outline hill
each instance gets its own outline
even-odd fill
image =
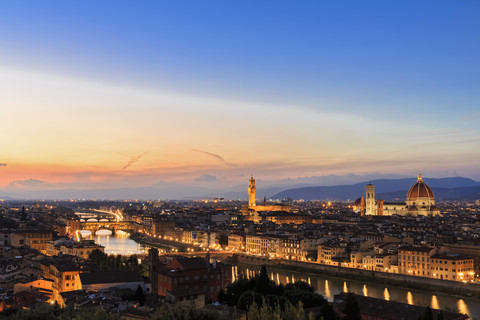
[[[306,187],[290,189],[277,193],[271,196],[272,199],[285,199],[290,198],[296,200],[304,199],[305,200],[353,200],[365,193],[365,185],[371,183],[375,185],[375,189],[379,199],[404,201],[407,191],[417,180],[416,178],[407,178],[403,179],[379,179],[350,185]],[[424,178],[425,183],[431,187],[438,200],[470,200],[474,199],[480,190],[480,183],[468,178],[458,177],[450,177],[448,178]]]

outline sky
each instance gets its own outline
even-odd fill
[[[480,181],[480,1],[127,1],[0,1],[0,189],[13,191],[26,189],[105,188],[142,187],[161,184],[221,188],[244,184],[251,174],[264,181],[301,180],[313,177],[358,175],[373,178],[389,175],[415,177],[420,169],[426,177],[463,176]]]

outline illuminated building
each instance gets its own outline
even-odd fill
[[[475,276],[474,263],[473,259],[468,257],[457,254],[436,254],[431,257],[431,277],[433,278],[457,281],[473,281]]]
[[[440,213],[439,209],[435,206],[435,198],[432,190],[423,180],[421,173],[419,171],[417,182],[411,186],[406,195],[406,202],[387,202],[383,200],[375,200],[375,186],[371,184],[366,185],[365,215],[376,215],[380,216],[401,215],[409,215],[413,216],[424,215],[439,215]],[[354,211],[358,211],[362,212],[363,200],[363,196],[356,200],[353,207]]]
[[[245,220],[249,220],[253,221],[257,224],[261,219],[259,212],[282,211],[290,212],[290,207],[286,205],[280,204],[271,205],[267,205],[265,199],[263,205],[257,205],[255,195],[256,197],[256,191],[255,180],[252,175],[249,181],[249,185],[247,190],[248,192],[248,198],[249,200],[247,205],[242,206],[242,214]]]
[[[399,273],[404,274],[415,276],[430,277],[431,273],[430,267],[431,263],[431,258],[436,252],[436,248],[428,246],[422,245],[410,245],[399,248],[398,253],[398,263]]]

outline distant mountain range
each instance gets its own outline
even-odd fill
[[[376,198],[391,201],[405,201],[406,194],[408,190],[417,180],[416,178],[406,178],[402,179],[379,179],[350,185],[328,186],[317,186],[288,189],[273,195],[269,198],[276,199],[285,199],[290,198],[294,200],[355,200],[365,193],[365,185],[370,183],[375,185]],[[480,183],[469,178],[457,177],[449,178],[424,178],[425,183],[432,189],[437,200],[471,200],[480,199]]]
[[[408,189],[416,182],[416,178],[397,178],[379,179],[352,184],[334,185],[335,177],[341,183],[346,183],[347,178],[354,182],[361,181],[359,176],[327,176],[323,177],[312,177],[293,180],[286,180],[265,182],[261,180],[257,181],[257,200],[262,201],[264,197],[268,199],[285,199],[289,198],[297,200],[301,199],[308,200],[354,200],[365,192],[365,185],[370,182],[375,185],[376,198],[391,201],[404,201]],[[0,190],[0,199],[10,200],[15,199],[31,200],[40,199],[148,199],[190,200],[215,197],[222,197],[228,200],[247,200],[247,183],[222,189],[218,184],[214,183],[205,186],[185,185],[164,182],[147,187],[80,189],[30,190]],[[473,200],[480,199],[480,183],[468,178],[459,177],[434,179],[424,178],[424,180],[433,190],[437,200]]]

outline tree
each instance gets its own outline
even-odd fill
[[[437,320],[444,320],[444,317],[443,312],[441,309],[437,317]]]
[[[228,245],[228,236],[225,234],[221,234],[219,237],[219,245],[223,247],[229,246]]]
[[[150,320],[227,320],[225,316],[223,316],[219,313],[213,310],[203,309],[196,309],[191,305],[180,304],[172,305],[168,304],[164,304],[157,309],[152,315],[148,316]]]
[[[342,311],[345,315],[342,320],[361,320],[361,318],[360,309],[357,301],[353,293],[348,293],[347,297],[345,301],[344,309]]]
[[[146,298],[145,294],[144,294],[141,286],[139,285],[138,285],[134,296],[135,300],[139,301],[140,305],[143,306],[145,302]]]
[[[433,314],[431,309],[428,305],[425,309],[424,320],[434,320],[433,318]]]
[[[320,312],[322,320],[337,320],[338,318],[334,310],[332,305],[328,303],[325,303],[321,308]]]
[[[265,265],[262,265],[261,270],[259,276],[255,279],[256,281],[254,288],[255,290],[256,291],[261,293],[264,294],[268,292],[269,285],[271,280],[269,279],[267,270]]]

